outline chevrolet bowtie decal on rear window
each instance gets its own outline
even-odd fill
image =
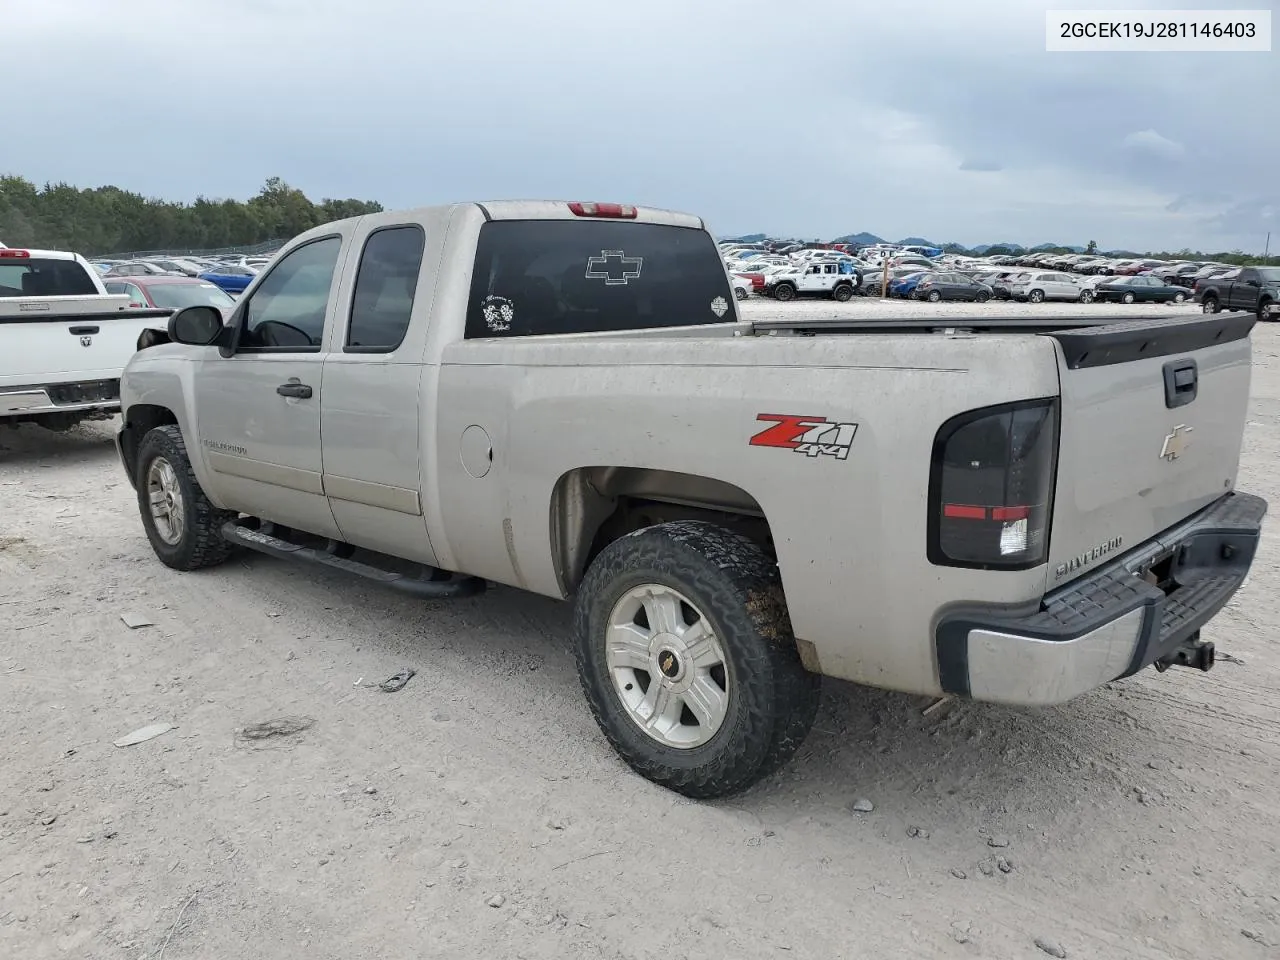
[[[643,257],[629,257],[621,250],[604,250],[599,257],[593,256],[588,258],[585,279],[603,279],[606,285],[626,285],[628,280],[640,278],[643,265]]]
[[[750,445],[770,447],[789,450],[811,457],[829,456],[842,460],[847,459],[858,427],[857,423],[835,422],[823,417],[774,414],[759,414],[756,421],[773,423],[750,438]]]

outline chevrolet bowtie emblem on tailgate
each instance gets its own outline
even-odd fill
[[[1165,460],[1170,461],[1175,460],[1183,454],[1189,446],[1190,442],[1189,435],[1193,430],[1191,426],[1181,424],[1176,426],[1164,439],[1160,457]]]

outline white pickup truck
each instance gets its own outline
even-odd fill
[[[108,294],[96,271],[80,256],[67,252],[0,247],[0,423],[33,422],[53,430],[65,430],[86,419],[105,419],[119,410],[119,377],[146,329],[164,330],[170,310],[130,310],[128,296]]]
[[[380,213],[323,225],[291,241],[224,318],[212,307],[188,307],[170,318],[167,343],[139,350],[124,372],[118,446],[147,537],[160,561],[181,571],[214,565],[239,546],[372,579],[423,598],[462,597],[496,583],[574,601],[573,637],[583,691],[606,737],[638,773],[694,798],[732,794],[782,766],[814,722],[821,675],[907,692],[1027,705],[1060,703],[1149,666],[1212,667],[1215,649],[1199,632],[1237,590],[1254,558],[1266,502],[1234,490],[1249,394],[1252,316],[1218,314],[1166,320],[1053,319],[1018,311],[1003,318],[742,321],[714,241],[698,217],[644,208],[592,203],[502,202]]]

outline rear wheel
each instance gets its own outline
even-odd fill
[[[986,303],[991,299],[991,295],[985,291],[980,291],[976,296],[976,302],[981,303]]]
[[[237,514],[216,508],[203,492],[191,467],[180,428],[175,425],[165,425],[149,431],[140,442],[136,464],[136,480],[139,509],[146,534],[158,558],[170,568],[189,571],[222,563],[229,555],[232,547],[221,537],[221,526]]]
[[[1131,292],[1126,292],[1122,297],[1122,302],[1126,304],[1133,304],[1136,299],[1135,295]]]
[[[933,304],[941,301],[942,297],[940,291],[932,290],[928,292],[926,299]]]
[[[742,301],[746,300],[748,295],[745,289],[741,287],[735,287],[734,290],[735,297],[738,301]]]
[[[1219,312],[1220,308],[1219,303],[1216,297],[1206,297],[1202,302],[1202,312],[1206,314],[1215,314]]]
[[[781,767],[798,749],[813,724],[820,693],[820,679],[801,666],[786,609],[776,564],[753,541],[710,523],[680,521],[651,527],[613,542],[592,562],[575,600],[574,639],[581,684],[596,720],[619,755],[641,776],[691,798],[714,798],[738,793]]]
[[[774,293],[775,298],[786,303],[796,298],[796,289],[790,284],[783,283],[776,286]]]
[[[1045,296],[1043,291],[1037,289],[1029,292],[1027,298],[1030,303],[1040,303],[1044,301]]]
[[[853,287],[849,284],[841,284],[836,286],[833,291],[833,298],[837,301],[842,302],[846,302],[852,299],[854,292]]]
[[[1266,322],[1271,319],[1269,312],[1271,304],[1268,300],[1260,303],[1257,309],[1257,320],[1259,323]]]

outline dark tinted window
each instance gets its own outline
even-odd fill
[[[244,314],[244,327],[239,344],[239,349],[317,350],[321,345],[331,285],[341,247],[341,239],[333,237],[311,242],[296,249],[277,262],[246,303]]]
[[[735,303],[717,247],[706,231],[667,225],[605,220],[574,220],[566,221],[495,221],[481,227],[466,323],[466,338],[478,338],[636,329],[736,321]]]
[[[423,231],[416,225],[377,230],[367,240],[362,255],[355,284],[346,343],[349,349],[369,351],[392,351],[401,344],[408,326],[421,264],[425,239]]]
[[[99,294],[98,290],[86,270],[77,261],[39,258],[6,258],[0,259],[0,297],[82,296]]]

